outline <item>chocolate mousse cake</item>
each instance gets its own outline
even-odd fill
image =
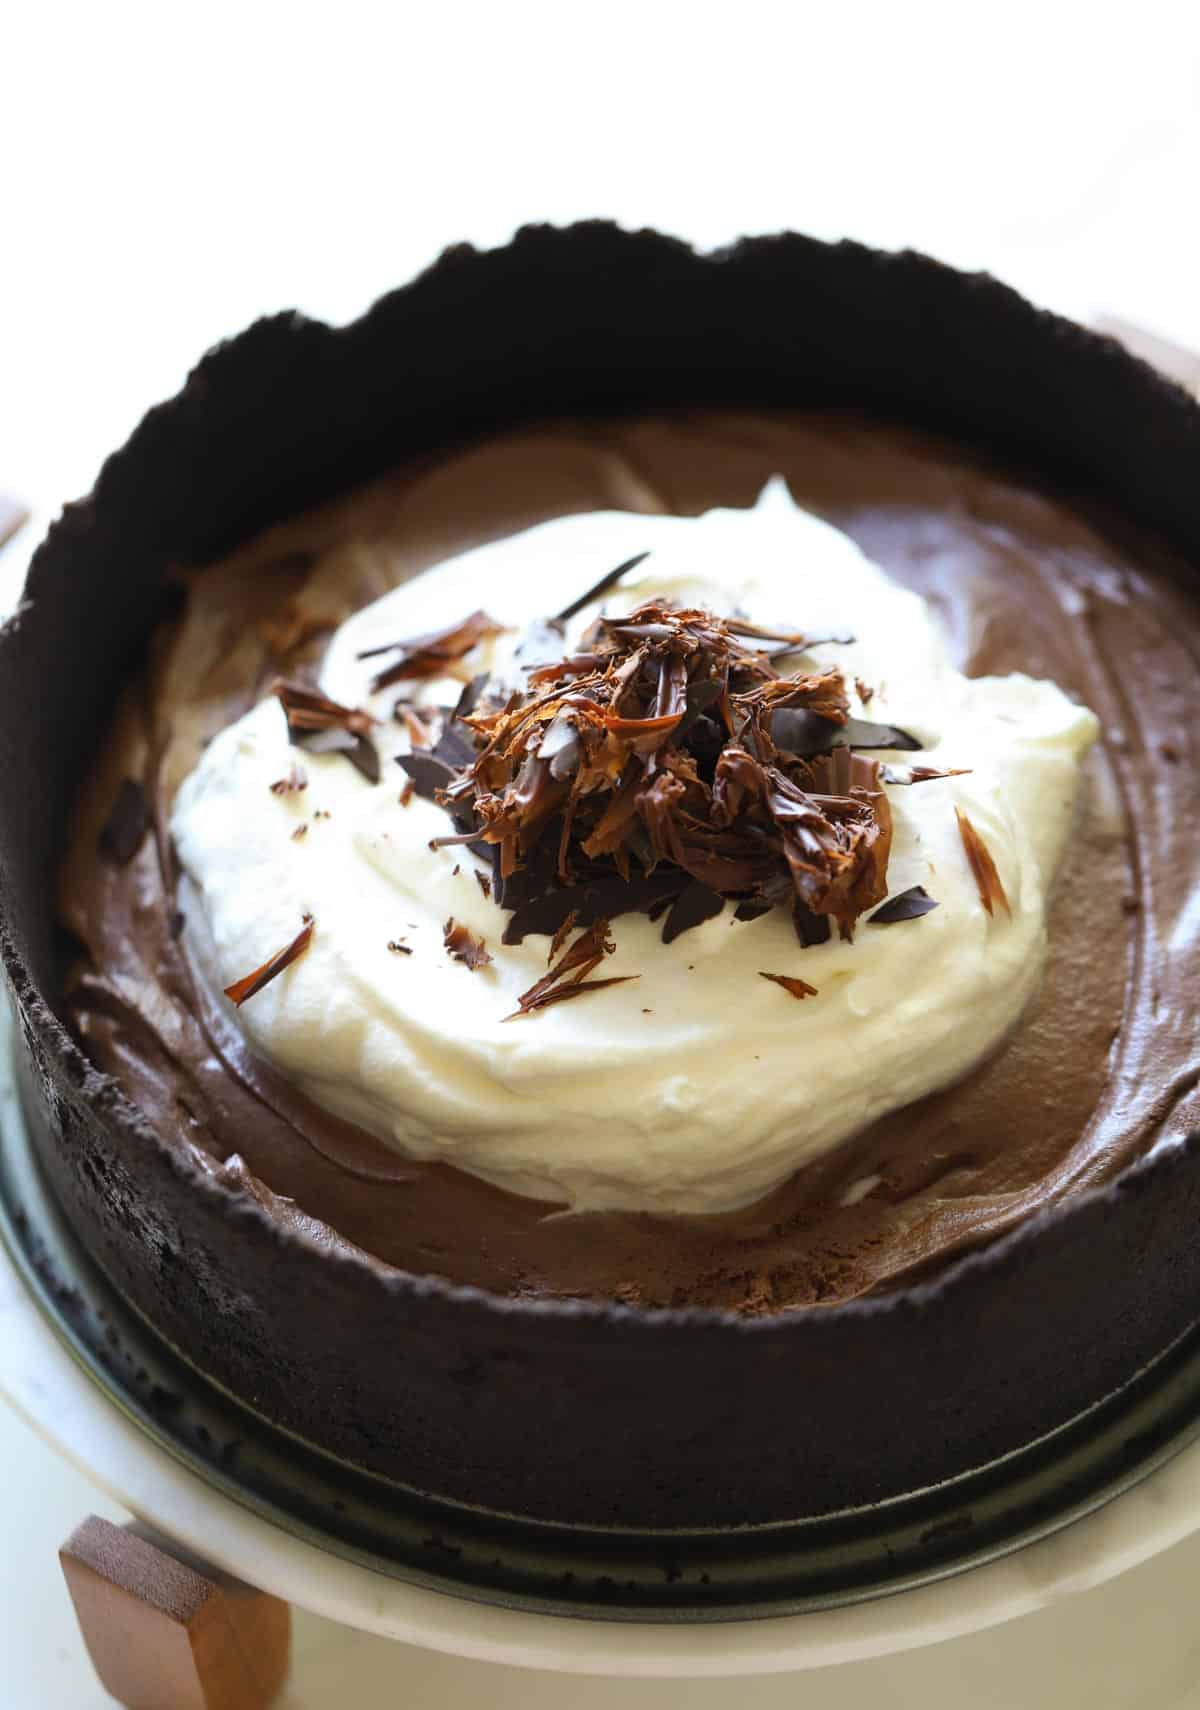
[[[30,1066],[28,1101],[47,1175],[84,1242],[122,1293],[198,1369],[305,1442],[419,1491],[549,1521],[667,1527],[768,1523],[878,1502],[967,1472],[1078,1418],[1175,1344],[1199,1309],[1195,954],[1200,768],[1191,713],[1200,674],[1198,411],[1116,348],[932,263],[788,237],[701,259],[666,239],[591,227],[528,233],[492,256],[457,252],[342,334],[281,319],[216,352],[145,426],[43,548],[5,654],[11,679],[4,941]]]

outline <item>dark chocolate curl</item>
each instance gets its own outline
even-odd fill
[[[920,885],[915,885],[889,899],[868,918],[868,924],[887,925],[899,923],[919,918],[937,908],[940,904]]]

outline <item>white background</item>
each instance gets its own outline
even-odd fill
[[[204,347],[263,312],[286,306],[343,321],[459,239],[498,244],[524,221],[606,214],[628,225],[653,224],[707,246],[782,226],[924,249],[966,268],[988,267],[1039,300],[1086,318],[1108,310],[1200,347],[1200,9],[1185,0],[1116,4],[888,4],[627,3],[382,6],[62,5],[0,0],[0,488],[28,499],[41,520],[90,485],[102,456],[126,436],[150,402],[173,391]],[[87,1681],[52,1555],[90,1500],[87,1489],[9,1418],[0,1419],[5,1514],[0,1539],[0,1703],[5,1710],[88,1709],[102,1701]],[[371,1710],[377,1705],[629,1703],[631,1688],[530,1682],[362,1642],[352,1699],[338,1635],[317,1624],[304,1628],[303,1668],[288,1704]],[[1189,1654],[1173,1647],[1147,1580],[1133,1576],[1091,1597],[1077,1673],[1081,1705],[1200,1705]],[[855,1687],[812,1678],[793,1689],[828,1707],[930,1700],[1006,1705],[993,1651],[981,1643],[925,1664],[867,1665]],[[1053,1612],[1009,1630],[1008,1645],[1047,1644]],[[679,1688],[697,1707],[730,1703],[737,1688]],[[782,1682],[758,1689],[764,1704],[792,1701]]]
[[[0,481],[47,506],[89,487],[101,457],[129,433],[149,401],[173,391],[201,349],[265,311],[292,305],[333,321],[348,319],[455,239],[498,244],[524,221],[606,214],[630,225],[652,223],[710,247],[746,232],[791,227],[925,249],[966,268],[989,267],[1037,298],[1086,315],[1098,308],[1133,310],[1158,330],[1200,344],[1196,203],[1200,164],[1200,19],[1191,0],[909,3],[603,0],[532,4],[253,5],[80,6],[10,0],[0,7],[0,316]]]

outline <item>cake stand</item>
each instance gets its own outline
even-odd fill
[[[1154,1452],[1161,1464],[1141,1481],[1061,1531],[954,1576],[850,1605],[751,1619],[696,1622],[684,1619],[599,1620],[499,1605],[413,1583],[325,1545],[319,1531],[277,1523],[245,1501],[233,1479],[219,1488],[195,1471],[168,1436],[152,1437],[112,1386],[101,1387],[44,1298],[38,1301],[18,1254],[0,1244],[0,1391],[44,1438],[118,1503],[215,1564],[304,1609],[351,1628],[466,1658],[568,1673],[653,1677],[756,1676],[862,1662],[982,1631],[1113,1578],[1200,1530],[1200,1442],[1184,1446],[1179,1432]],[[0,1118],[10,1153],[20,1118],[6,1028],[0,1072]]]

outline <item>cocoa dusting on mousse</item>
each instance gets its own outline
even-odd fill
[[[568,926],[600,927],[625,911],[665,917],[661,938],[667,943],[735,901],[741,920],[786,906],[801,945],[826,942],[834,926],[848,940],[860,915],[884,900],[892,827],[880,762],[854,750],[921,747],[909,732],[852,717],[843,675],[834,668],[781,671],[774,662],[806,653],[827,637],[777,630],[650,598],[626,617],[597,619],[574,652],[532,664],[526,691],[488,705],[484,678],[472,679],[434,746],[400,758],[418,792],[448,808],[459,830],[431,841],[435,849],[463,842],[492,860],[492,896],[510,915],[503,942],[518,943],[530,932],[560,935]],[[452,631],[456,643],[479,630],[480,613]],[[409,662],[421,659],[424,641],[396,644]],[[558,633],[561,618],[541,627],[539,645]]]
[[[224,994],[238,1008],[260,991],[301,956],[310,944],[314,929],[313,917],[306,913],[301,929],[289,944],[248,975],[224,988]]]

